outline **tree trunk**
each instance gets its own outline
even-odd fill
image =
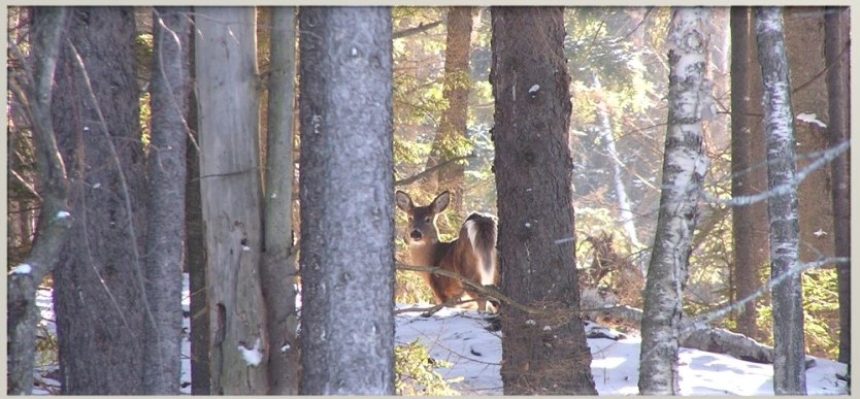
[[[637,234],[636,227],[631,205],[624,182],[623,175],[622,162],[616,149],[615,139],[611,123],[609,109],[606,104],[601,102],[597,106],[597,116],[600,141],[604,148],[602,150],[612,166],[612,172],[613,186],[618,203],[619,209],[620,223],[628,237],[627,238],[634,248],[638,248],[642,246]],[[593,86],[595,90],[602,91],[602,86],[596,72],[593,77]]]
[[[778,187],[788,185],[793,188],[789,192],[771,197],[768,201],[768,212],[770,224],[771,278],[777,278],[787,273],[794,273],[772,289],[775,351],[774,374],[774,393],[779,394],[805,394],[804,340],[801,277],[798,272],[799,255],[798,242],[799,236],[795,145],[793,118],[790,89],[789,64],[786,56],[783,29],[782,9],[777,7],[763,7],[756,10],[756,29],[759,59],[762,67],[764,94],[765,128],[767,141],[768,189],[773,190]]]
[[[296,55],[296,29],[295,6],[271,8],[271,57],[268,93],[268,116],[266,184],[264,231],[265,243],[264,259],[261,270],[262,288],[266,304],[269,345],[269,370],[270,394],[281,395],[294,395],[298,393],[299,350],[297,341],[298,317],[295,304],[296,263],[293,254],[292,207],[293,196],[292,185],[294,172],[293,161],[293,111],[295,99]]]
[[[55,83],[53,116],[59,142],[71,179],[70,201],[74,223],[62,260],[54,274],[54,296],[63,394],[143,394],[144,322],[152,310],[145,296],[142,251],[146,215],[143,204],[145,183],[144,154],[139,132],[139,91],[134,72],[134,14],[132,7],[77,7],[69,10],[64,43]]]
[[[849,9],[845,7],[828,7],[826,11],[825,23],[827,78],[829,113],[828,137],[831,148],[850,139],[850,65],[849,36],[850,30]],[[835,253],[837,257],[850,257],[850,222],[851,218],[850,197],[850,153],[846,152],[832,161],[831,166]],[[851,311],[850,292],[850,263],[837,264],[840,326],[839,341],[839,362],[849,363],[851,351],[850,316]]]
[[[668,36],[670,74],[668,99],[669,103],[668,125],[664,155],[661,197],[654,247],[647,273],[642,324],[642,346],[640,358],[639,389],[642,395],[666,395],[679,394],[678,375],[678,356],[681,318],[683,314],[682,297],[687,277],[688,263],[692,248],[692,239],[698,216],[697,203],[706,171],[706,161],[702,146],[702,103],[698,99],[702,92],[706,65],[707,37],[703,26],[709,12],[701,8],[677,8],[674,13]]]
[[[519,303],[544,310],[538,314],[530,314],[503,304],[501,308],[503,340],[502,378],[505,395],[540,394],[596,395],[590,368],[591,357],[579,315],[579,303],[573,241],[555,242],[574,235],[574,217],[571,195],[572,162],[567,142],[571,108],[568,77],[563,52],[564,28],[562,7],[517,8],[493,7],[492,12],[492,42],[493,58],[490,76],[495,102],[495,126],[492,133],[496,148],[495,169],[498,192],[499,226],[498,239],[502,291]]]
[[[751,7],[731,7],[732,54],[731,79],[732,144],[731,148],[732,186],[732,197],[738,197],[755,195],[766,191],[767,182],[763,127],[761,121],[761,77],[756,53],[752,11]],[[737,302],[748,297],[758,290],[761,285],[760,270],[768,263],[768,248],[766,202],[761,201],[752,204],[734,207],[732,213],[734,255],[733,276],[734,287],[732,299]],[[742,309],[737,318],[737,332],[756,339],[760,333],[757,324],[756,301],[750,301]]]
[[[196,65],[199,111],[201,192],[207,257],[206,281],[210,330],[210,362],[211,394],[264,394],[268,391],[267,374],[267,331],[259,270],[263,245],[261,211],[261,188],[259,168],[258,103],[255,25],[255,9],[251,7],[202,7],[196,9]]]
[[[455,148],[466,138],[468,107],[468,97],[471,85],[470,79],[469,60],[473,20],[472,19],[473,7],[448,7],[447,32],[443,88],[443,96],[447,101],[447,106],[443,112],[436,137],[431,148],[431,152],[426,165],[428,169],[459,155]],[[454,220],[463,220],[464,215],[463,202],[465,165],[459,162],[436,172],[431,191],[440,191],[447,190],[452,193],[452,209],[455,213]]]
[[[189,94],[189,105],[187,122],[189,126],[186,147],[186,199],[185,203],[186,245],[185,269],[189,275],[189,279],[191,367],[191,395],[210,395],[209,352],[210,332],[206,283],[206,253],[200,187],[200,173],[198,119],[197,115],[198,103],[194,89]],[[193,77],[196,73],[195,56],[190,58],[190,73]],[[192,36],[188,43],[191,54],[196,54],[192,31]],[[194,18],[193,14],[189,16],[193,25]]]
[[[145,274],[147,295],[156,323],[145,323],[144,388],[146,394],[179,394],[180,382],[180,334],[182,327],[181,293],[182,287],[182,267],[185,250],[185,201],[186,155],[188,95],[191,87],[188,43],[190,39],[191,25],[187,18],[190,7],[156,7],[153,14],[154,52],[151,83],[152,125],[148,165],[149,195],[146,202],[148,211]]]
[[[299,393],[312,395],[355,394],[394,395],[394,296],[394,217],[392,127],[392,22],[389,7],[307,7],[300,10],[301,164],[300,168],[302,308],[302,371]]]
[[[793,115],[798,115],[802,113],[813,114],[821,121],[828,121],[828,101],[826,81],[822,72],[826,66],[824,50],[824,7],[784,7],[784,30],[786,51],[790,68]],[[803,262],[812,262],[827,257],[834,257],[834,225],[832,201],[831,196],[824,194],[832,191],[830,171],[828,167],[821,167],[809,174],[798,186],[799,238],[799,259]],[[795,152],[801,155],[828,149],[829,144],[825,127],[797,120],[794,124],[796,143]],[[797,168],[803,169],[815,159],[802,156],[796,160]],[[815,235],[821,231],[828,233],[823,235]]]
[[[41,182],[42,206],[38,221],[38,235],[31,250],[22,263],[11,269],[8,279],[7,343],[7,395],[32,395],[36,339],[36,327],[41,314],[35,302],[37,289],[44,276],[52,270],[58,261],[72,223],[68,213],[68,182],[64,164],[58,153],[55,133],[51,119],[51,88],[58,59],[67,10],[63,7],[46,7],[36,9],[32,26],[32,41],[34,60],[34,76],[29,76],[33,85],[25,88],[13,83],[19,104],[26,107],[33,130],[37,172]]]

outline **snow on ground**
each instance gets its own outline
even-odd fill
[[[451,368],[436,369],[456,390],[469,395],[503,395],[500,373],[501,349],[501,332],[489,332],[485,328],[488,324],[483,315],[475,311],[444,308],[430,317],[423,317],[419,311],[403,312],[406,308],[419,307],[428,308],[427,304],[397,306],[400,311],[396,318],[396,344],[405,344],[418,340],[428,348],[431,357],[451,363]],[[772,395],[772,365],[747,362],[725,355],[683,348],[680,353],[681,395]],[[637,395],[639,350],[641,341],[636,335],[615,340],[607,338],[589,338],[588,342],[593,355],[592,372],[598,393],[602,395]],[[810,395],[830,395],[845,394],[845,382],[837,379],[836,374],[846,374],[845,364],[816,358],[816,365],[807,370],[807,390]],[[188,332],[190,328],[190,300],[187,273],[183,279],[182,309],[184,314],[181,352],[182,366],[181,372],[182,394],[190,394],[190,345]],[[37,368],[37,386],[33,389],[36,396],[59,392],[59,381],[44,376],[57,369],[57,364]],[[41,310],[43,319],[40,324],[56,335],[50,290],[40,289],[37,295],[37,303]],[[613,335],[608,329],[601,329],[605,334]]]
[[[448,361],[454,365],[449,369],[437,369],[444,378],[454,381],[451,386],[465,394],[503,395],[500,375],[501,347],[500,332],[490,333],[483,328],[488,324],[478,312],[452,309],[444,309],[429,318],[422,317],[419,312],[402,313],[397,316],[396,342],[400,345],[419,339],[428,349],[433,358]],[[773,395],[772,376],[772,365],[747,362],[725,355],[683,348],[679,354],[681,395]],[[641,341],[639,337],[630,337],[616,340],[606,338],[589,338],[588,343],[593,354],[592,372],[598,393],[602,395],[637,395],[639,350]],[[809,395],[826,395],[845,394],[845,382],[836,379],[836,373],[845,374],[846,365],[824,359],[816,359],[816,366],[807,370],[807,387]]]

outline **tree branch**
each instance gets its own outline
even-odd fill
[[[472,153],[468,155],[452,158],[442,162],[432,167],[428,168],[421,172],[409,177],[395,181],[395,186],[401,186],[408,185],[420,180],[429,175],[449,166],[454,163],[459,161],[476,158],[476,154]]]
[[[393,32],[392,39],[398,39],[406,37],[427,31],[439,26],[443,22],[440,20],[429,23],[421,23],[417,26]]]

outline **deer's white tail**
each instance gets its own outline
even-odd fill
[[[464,235],[468,238],[477,257],[479,259],[481,280],[481,285],[492,285],[496,284],[497,275],[496,254],[496,222],[494,218],[490,216],[477,213],[472,213],[466,220],[463,226],[462,230],[465,230],[465,234],[461,231],[461,236]]]

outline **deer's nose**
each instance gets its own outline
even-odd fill
[[[410,237],[416,241],[421,239],[422,237],[422,233],[418,230],[414,230],[410,233]]]

